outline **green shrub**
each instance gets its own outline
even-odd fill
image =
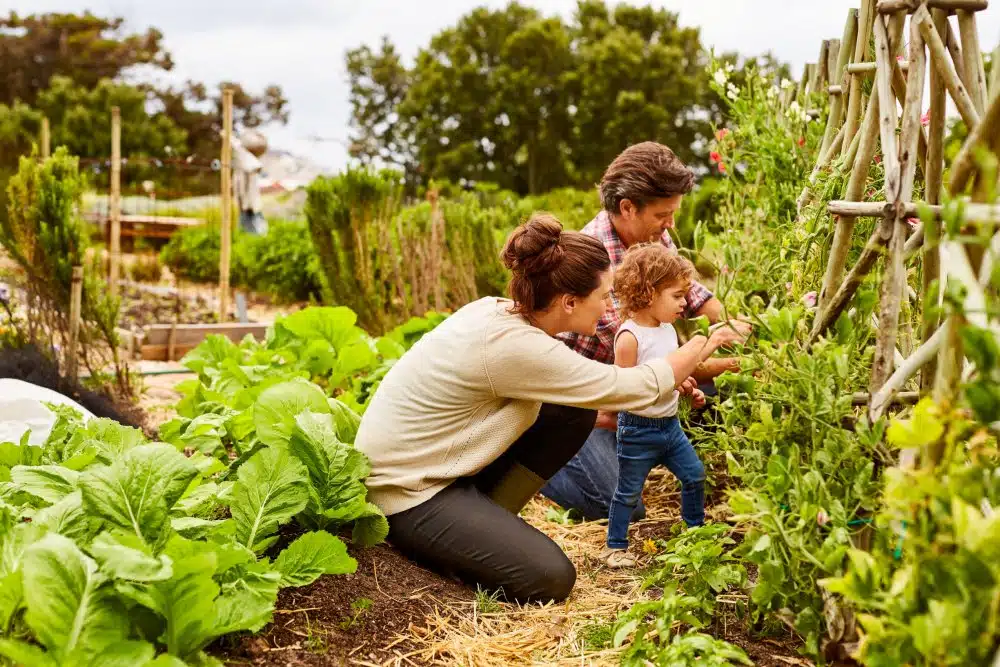
[[[243,284],[257,291],[266,293],[283,302],[321,300],[323,292],[319,261],[313,247],[306,224],[302,221],[273,220],[269,222],[268,232],[264,237],[239,233],[234,251],[234,273],[238,273]]]
[[[220,234],[219,227],[212,225],[201,225],[182,229],[174,234],[160,252],[160,261],[171,269],[177,276],[198,282],[217,282],[219,276]]]

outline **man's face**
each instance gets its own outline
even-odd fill
[[[621,205],[621,212],[618,232],[626,246],[630,246],[634,244],[659,240],[663,233],[674,226],[674,218],[682,203],[683,195],[675,195],[670,197],[653,200],[640,209],[630,200],[624,200]]]

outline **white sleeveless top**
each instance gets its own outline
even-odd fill
[[[637,365],[641,365],[653,359],[664,359],[679,348],[677,333],[671,324],[664,323],[657,327],[641,326],[629,318],[619,328],[615,337],[615,342],[622,332],[628,331],[634,335],[638,343]],[[676,389],[659,402],[645,409],[631,412],[640,416],[654,418],[674,417],[677,413],[679,394]]]

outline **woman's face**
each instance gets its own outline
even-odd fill
[[[596,335],[598,321],[612,305],[611,300],[611,294],[613,283],[613,272],[609,269],[601,273],[598,287],[585,297],[565,296],[563,298],[567,319],[565,325],[565,330],[571,332],[589,336]]]

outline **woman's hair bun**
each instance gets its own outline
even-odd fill
[[[562,224],[551,214],[536,214],[512,232],[501,255],[504,265],[513,272],[528,275],[539,274],[553,271],[564,258],[564,249],[559,245],[563,230]]]

